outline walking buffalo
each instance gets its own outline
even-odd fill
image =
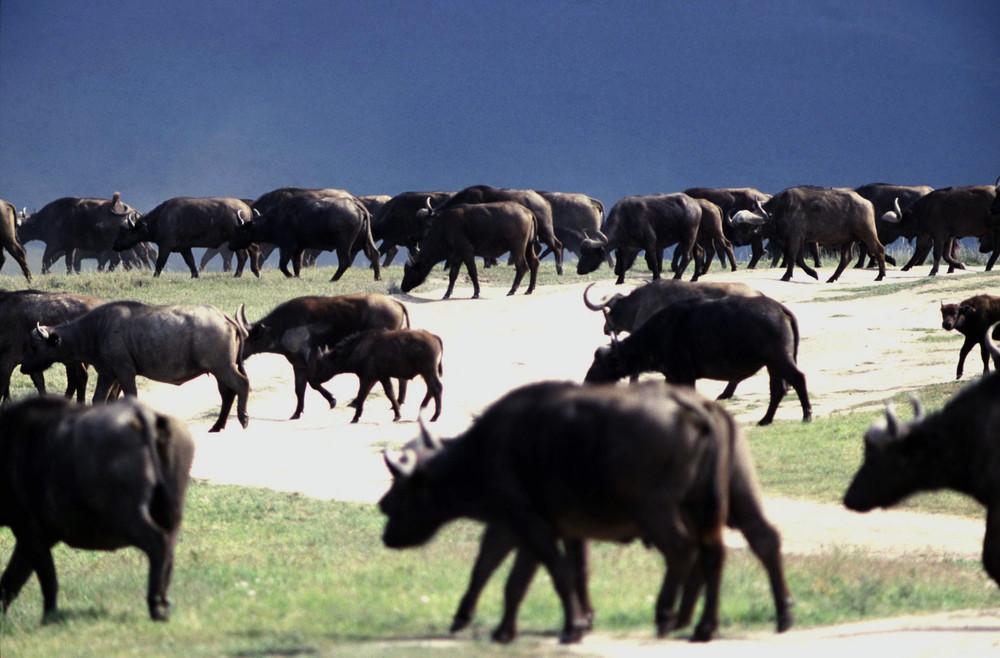
[[[142,218],[123,221],[112,247],[117,251],[125,251],[142,242],[155,243],[159,249],[153,277],[158,277],[164,268],[171,253],[179,252],[194,278],[198,278],[198,269],[191,250],[196,247],[217,248],[233,237],[236,228],[251,217],[251,209],[244,201],[231,197],[199,198],[175,197],[160,204]],[[241,276],[248,257],[247,249],[240,249],[236,251],[237,264],[235,277]],[[255,254],[250,254],[250,270],[259,277],[260,273]],[[256,246],[250,245],[251,250],[256,251]]]
[[[598,200],[581,193],[552,192],[539,190],[538,194],[548,201],[551,207],[554,234],[561,243],[564,251],[569,251],[577,256],[581,256],[580,245],[590,235],[599,231],[605,212],[604,205]],[[538,256],[543,260],[547,255],[555,251],[549,246]]]
[[[363,293],[337,296],[304,296],[291,299],[278,305],[262,318],[250,325],[241,313],[240,320],[247,335],[244,351],[246,357],[265,352],[280,354],[288,360],[293,370],[296,407],[291,419],[298,419],[303,412],[305,392],[307,382],[325,398],[332,409],[336,404],[336,399],[319,383],[309,382],[308,361],[313,351],[325,345],[333,345],[350,335],[368,329],[397,329],[410,327],[408,312],[403,304],[381,293]],[[404,402],[406,385],[405,380],[399,384],[399,403]]]
[[[928,275],[937,275],[942,257],[951,268],[964,269],[964,264],[955,259],[949,250],[953,240],[964,237],[982,237],[992,231],[997,223],[989,211],[997,196],[997,187],[988,185],[953,187],[938,189],[919,198],[902,214],[901,229],[917,234],[917,243],[911,260],[901,269],[908,270],[924,259],[932,248],[934,262]]]
[[[372,213],[371,228],[373,240],[380,242],[379,251],[384,257],[383,266],[389,266],[397,253],[399,247],[405,247],[411,254],[415,252],[420,242],[425,236],[431,221],[430,215],[426,211],[428,204],[432,207],[441,205],[451,196],[452,192],[431,191],[433,192],[405,192],[397,195],[388,201],[377,214]]]
[[[946,331],[954,329],[965,335],[965,340],[960,350],[956,379],[961,379],[965,359],[975,345],[980,345],[983,364],[983,374],[989,371],[990,356],[985,338],[985,332],[989,326],[1000,320],[1000,297],[985,294],[981,294],[966,299],[957,304],[941,304],[942,326]],[[1000,367],[1000,361],[994,360],[994,367]],[[993,336],[1000,339],[1000,331]]]
[[[461,266],[464,262],[472,282],[474,291],[473,298],[479,298],[480,291],[475,256],[496,258],[509,251],[515,270],[515,277],[508,295],[514,295],[526,272],[529,272],[529,286],[524,294],[530,294],[535,288],[539,263],[534,247],[536,240],[536,218],[530,209],[514,201],[451,205],[442,210],[434,209],[432,223],[417,253],[411,256],[404,268],[401,291],[408,292],[422,283],[435,265],[444,260],[450,264],[449,283],[443,299],[450,299]]]
[[[900,422],[887,404],[885,422],[872,425],[864,436],[864,459],[844,496],[844,506],[854,511],[865,512],[877,507],[888,508],[917,492],[949,489],[968,495],[986,507],[986,526],[982,557],[986,572],[1000,585],[1000,480],[995,476],[1000,470],[1000,453],[997,449],[996,429],[1000,423],[1000,376],[994,373],[966,386],[937,412],[925,416],[921,405],[913,397],[914,417],[911,422]],[[989,354],[1000,361],[1000,350],[990,336],[1000,325],[994,324],[983,333]]]
[[[698,202],[684,194],[663,194],[659,195],[625,197],[617,202],[608,215],[601,232],[581,244],[581,255],[578,261],[577,272],[582,275],[595,271],[611,251],[615,251],[617,283],[621,284],[639,252],[644,250],[646,261],[654,279],[659,279],[662,271],[663,251],[666,247],[676,244],[682,255],[673,278],[680,279],[692,257],[698,233],[702,209]]]
[[[589,624],[575,591],[574,567],[557,542],[593,539],[624,541],[640,538],[663,553],[668,567],[655,606],[655,624],[660,637],[678,627],[681,617],[675,609],[677,594],[686,584],[705,584],[705,605],[692,639],[708,642],[718,625],[719,590],[725,551],[721,532],[730,511],[732,465],[746,452],[738,425],[717,405],[688,390],[653,381],[633,386],[582,386],[570,383],[542,382],[515,389],[487,408],[463,435],[443,443],[425,435],[426,450],[405,449],[400,456],[384,455],[394,483],[378,504],[387,518],[382,540],[390,548],[412,547],[428,542],[444,523],[463,517],[510,528],[520,548],[546,567],[563,606],[562,642],[578,642]]]
[[[217,381],[222,401],[219,417],[210,431],[217,432],[225,427],[234,399],[237,399],[237,418],[244,428],[248,425],[247,402],[250,387],[243,363],[243,349],[246,332],[238,322],[211,305],[190,306],[182,305],[160,306],[134,301],[107,302],[76,318],[54,326],[38,325],[32,333],[28,351],[22,360],[21,370],[26,374],[42,372],[53,363],[71,360],[93,365],[99,375],[93,401],[105,401],[116,382],[126,396],[137,397],[136,377],[141,376],[158,381],[178,385],[204,374],[212,374]]]
[[[874,211],[878,239],[885,248],[901,237],[907,239],[914,239],[917,235],[902,224],[901,219],[904,212],[917,199],[933,191],[931,186],[908,186],[879,183],[872,183],[854,189],[858,194],[872,203]],[[866,246],[862,243],[859,250],[860,254],[855,267],[862,268],[867,256],[870,268],[876,260],[869,254]],[[895,261],[887,255],[886,262],[895,266]]]
[[[33,572],[37,574],[42,593],[44,621],[52,621],[57,609],[58,584],[51,548],[60,541],[74,548],[106,551],[136,545],[149,559],[147,602],[152,620],[167,621],[170,603],[167,598],[195,443],[182,423],[132,399],[94,407],[81,406],[63,398],[40,396],[19,402],[0,411],[0,525],[10,526],[15,539],[14,551],[0,580],[0,606],[5,613]]]
[[[661,372],[669,383],[694,385],[697,379],[706,378],[730,382],[725,394],[731,392],[739,382],[765,367],[770,378],[770,401],[766,412],[759,425],[769,425],[786,390],[786,381],[797,392],[803,412],[803,421],[811,420],[811,409],[804,376],[796,365],[799,336],[797,320],[790,310],[771,298],[762,295],[758,297],[729,296],[717,299],[690,299],[678,302],[655,314],[623,340],[598,348],[585,378],[586,382],[609,382],[646,372]]]
[[[697,187],[684,190],[684,193],[693,198],[709,200],[720,208],[725,236],[736,246],[751,246],[751,259],[748,264],[748,269],[754,269],[757,263],[764,254],[763,239],[760,228],[745,224],[735,225],[729,221],[731,215],[741,210],[751,211],[755,209],[758,203],[765,203],[771,196],[752,188],[713,188]]]
[[[430,420],[435,421],[440,416],[442,386],[441,381],[443,344],[440,337],[425,330],[413,329],[370,329],[353,334],[327,349],[317,349],[311,356],[307,367],[310,385],[315,387],[341,373],[353,373],[359,377],[359,391],[355,401],[356,410],[351,423],[358,422],[363,412],[364,402],[376,382],[380,383],[392,406],[397,422],[401,417],[399,403],[392,387],[391,378],[405,381],[421,376],[426,386],[426,394],[420,405],[422,411],[433,398],[436,410]]]

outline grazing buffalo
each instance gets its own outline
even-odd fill
[[[24,219],[18,228],[18,236],[23,244],[37,239],[47,243],[42,258],[42,274],[47,273],[57,254],[62,252],[66,257],[67,274],[72,273],[76,248],[98,252],[111,249],[119,231],[122,220],[130,214],[136,215],[135,210],[120,200],[120,194],[116,191],[111,199],[64,197],[51,202]]]
[[[557,543],[595,539],[624,542],[639,538],[663,552],[668,567],[655,608],[655,622],[659,636],[677,628],[703,583],[706,588],[705,605],[692,639],[708,642],[718,625],[719,588],[725,551],[721,530],[731,510],[733,465],[748,454],[738,426],[722,408],[688,389],[652,382],[631,386],[583,386],[566,382],[541,382],[516,389],[495,402],[458,438],[441,442],[423,433],[424,450],[405,449],[399,458],[386,453],[386,462],[395,480],[379,504],[387,519],[382,541],[391,549],[423,545],[446,522],[463,516],[510,530],[519,548],[548,569],[565,614],[561,642],[577,642],[589,625],[575,590],[575,568]],[[771,546],[762,549],[779,561],[776,531],[771,533]],[[678,592],[690,584],[695,591],[685,591],[681,614],[674,609]],[[782,582],[780,606],[787,614],[787,595]],[[495,636],[499,641],[512,639],[512,634]],[[778,623],[791,622],[786,614]]]
[[[293,370],[296,407],[291,419],[298,419],[303,412],[305,392],[307,382],[325,398],[332,409],[337,401],[320,383],[309,383],[308,360],[313,351],[322,346],[333,345],[352,334],[369,329],[397,329],[410,327],[408,312],[403,304],[381,293],[363,293],[337,296],[304,296],[291,299],[278,305],[265,316],[252,324],[247,323],[243,315],[240,319],[247,334],[244,350],[245,357],[264,352],[280,354],[288,360]],[[405,400],[405,381],[400,381],[399,403]]]
[[[604,218],[604,205],[598,200],[581,193],[567,193],[543,191],[537,191],[551,206],[554,234],[562,244],[564,251],[569,251],[577,256],[581,255],[580,246],[585,239],[599,231]],[[555,251],[549,246],[539,256],[540,260]]]
[[[802,186],[785,189],[757,208],[758,214],[746,211],[735,213],[732,222],[764,226],[764,231],[772,243],[778,245],[783,249],[786,268],[782,281],[791,280],[794,266],[798,265],[811,277],[818,278],[816,272],[804,262],[803,249],[808,242],[841,247],[840,263],[828,282],[836,281],[850,262],[853,244],[857,242],[865,244],[880,266],[877,282],[885,277],[885,251],[877,236],[873,205],[852,189]]]
[[[524,294],[530,294],[535,288],[539,263],[534,247],[536,240],[536,218],[530,209],[514,201],[454,205],[449,203],[444,210],[433,209],[433,221],[417,253],[411,256],[404,269],[401,291],[408,292],[422,283],[435,265],[445,259],[450,265],[449,284],[443,299],[450,298],[461,266],[464,262],[474,289],[473,298],[479,298],[480,291],[475,256],[496,258],[509,251],[515,270],[515,277],[508,295],[514,295],[526,272],[529,272],[529,286]]]
[[[23,247],[18,239],[17,231],[18,215],[16,208],[10,202],[0,199],[0,269],[5,261],[4,251],[10,253],[18,263],[25,278],[30,282],[31,278],[30,268],[27,263],[26,254]]]
[[[939,411],[925,416],[919,403],[913,398],[914,420],[901,423],[887,405],[885,423],[873,425],[864,436],[864,460],[843,497],[847,509],[863,512],[879,507],[888,508],[917,492],[950,489],[970,496],[987,508],[983,561],[986,571],[995,582],[1000,584],[1000,480],[996,475],[1000,470],[1000,453],[997,449],[996,429],[1000,424],[1000,376],[994,373],[966,386]],[[992,358],[1000,360],[1000,350],[989,335],[999,325],[992,325],[983,334]]]
[[[982,185],[980,186],[954,187],[938,189],[921,197],[902,213],[902,229],[917,235],[917,242],[913,256],[902,269],[908,270],[924,259],[932,248],[934,262],[928,275],[937,275],[942,257],[951,268],[964,269],[964,265],[953,257],[949,250],[953,240],[964,237],[981,237],[991,232],[998,221],[991,215],[990,208],[997,197],[996,186]]]
[[[597,269],[611,251],[615,251],[617,283],[621,284],[639,252],[644,250],[646,261],[654,279],[659,279],[662,271],[663,249],[676,243],[682,255],[673,278],[680,279],[692,258],[702,211],[698,202],[684,194],[662,194],[658,195],[626,197],[617,202],[610,212],[601,231],[594,237],[583,242],[577,268],[578,274],[587,274]]]
[[[373,240],[380,242],[379,251],[384,257],[383,266],[389,266],[397,253],[399,247],[405,247],[412,253],[416,251],[421,240],[425,237],[431,221],[430,215],[426,211],[428,204],[432,207],[441,205],[451,196],[451,192],[434,191],[430,192],[405,192],[392,197],[381,209],[378,213],[372,213],[371,228]]]
[[[32,332],[39,323],[52,326],[77,318],[105,302],[99,298],[71,293],[30,290],[0,291],[0,397],[5,401],[10,400],[10,380],[15,367],[22,362],[29,347]],[[86,365],[78,361],[65,361],[67,384],[66,397],[75,397],[80,402],[84,401],[88,377]],[[39,393],[46,393],[44,374],[38,372],[30,376]]]
[[[563,246],[555,232],[551,203],[535,190],[520,190],[504,188],[497,188],[485,185],[476,185],[464,189],[452,195],[442,204],[428,208],[430,216],[435,215],[451,207],[462,204],[475,204],[510,201],[518,203],[530,210],[535,218],[537,240],[541,243],[547,245],[554,255],[557,274],[562,274],[563,254]]]
[[[684,190],[684,193],[693,198],[709,200],[720,208],[722,216],[724,233],[734,246],[751,246],[751,259],[748,264],[748,269],[754,269],[757,263],[764,254],[763,239],[760,228],[746,224],[736,225],[728,221],[733,214],[741,210],[751,211],[755,209],[758,203],[764,204],[771,196],[752,188],[709,188],[699,187]]]
[[[134,301],[107,302],[76,318],[54,326],[38,325],[32,333],[28,351],[22,360],[21,370],[26,374],[45,371],[53,362],[78,361],[92,365],[99,374],[93,401],[105,401],[116,382],[126,396],[137,397],[136,377],[141,376],[158,381],[178,385],[204,374],[212,374],[217,381],[222,401],[219,417],[210,431],[217,432],[225,427],[234,399],[238,398],[237,411],[238,420],[244,428],[248,425],[247,402],[250,387],[243,363],[243,349],[246,332],[242,325],[213,306],[152,305]]]
[[[980,344],[983,366],[983,374],[989,373],[990,356],[985,338],[985,334],[988,327],[1000,320],[1000,297],[986,294],[981,294],[966,299],[957,304],[941,304],[942,326],[945,330],[955,329],[966,337],[961,349],[955,379],[961,379],[965,359],[975,345]],[[994,359],[994,366],[1000,369],[1000,362]],[[992,337],[1000,339],[1000,331]]]
[[[589,284],[583,294],[584,305],[590,310],[603,312],[605,317],[604,334],[611,335],[623,332],[631,332],[641,325],[655,313],[679,301],[695,298],[713,299],[733,295],[752,297],[761,296],[760,292],[742,283],[710,282],[689,282],[671,279],[660,279],[637,287],[626,295],[617,293],[596,303],[588,298],[588,292],[596,283]]]
[[[37,574],[43,597],[44,621],[52,621],[57,609],[57,577],[51,549],[60,541],[74,548],[106,551],[134,545],[147,554],[149,562],[147,601],[151,619],[165,622],[169,616],[168,592],[195,442],[183,424],[132,399],[94,407],[78,405],[61,397],[41,396],[22,401],[0,411],[0,524],[11,527],[15,540],[12,556],[0,580],[0,608],[5,612],[33,573]]]
[[[766,425],[772,422],[778,405],[786,392],[786,381],[797,392],[803,411],[803,421],[811,420],[811,409],[804,376],[796,364],[799,339],[797,320],[790,310],[771,298],[762,295],[758,297],[729,296],[717,299],[691,299],[678,302],[655,314],[623,340],[598,349],[585,378],[586,382],[609,382],[646,372],[661,372],[669,383],[694,385],[697,379],[704,378],[728,381],[731,388],[763,367],[767,369],[770,381],[770,401],[765,415],[757,424]]]
[[[359,200],[350,195],[330,196],[318,196],[311,194],[301,194],[288,197],[267,212],[236,227],[228,245],[231,250],[247,249],[252,243],[269,242],[278,245],[280,252],[279,268],[286,277],[293,277],[286,267],[291,259],[295,278],[299,277],[303,252],[307,249],[334,250],[338,258],[338,268],[330,281],[337,281],[351,264],[352,247],[359,239],[373,268],[375,281],[381,279],[378,253],[371,236],[369,211]]]
[[[192,253],[192,248],[217,248],[233,237],[236,228],[251,217],[251,209],[244,201],[231,197],[198,198],[176,197],[161,203],[146,215],[136,220],[130,219],[123,222],[112,247],[117,251],[127,250],[142,242],[155,243],[159,249],[153,277],[158,277],[164,268],[171,253],[180,253],[193,278],[198,278],[198,269]],[[241,277],[248,256],[247,249],[236,250],[237,264],[235,276]],[[259,277],[260,273],[256,258],[251,255],[250,262],[251,271]]]
[[[401,419],[400,407],[392,388],[391,377],[406,381],[421,375],[427,390],[419,409],[424,409],[433,398],[436,410],[430,420],[435,421],[440,416],[442,387],[441,381],[443,344],[440,337],[427,331],[418,329],[371,329],[352,334],[328,349],[319,349],[312,354],[308,364],[309,382],[314,388],[338,374],[353,373],[359,377],[359,390],[356,400],[356,410],[351,423],[357,423],[362,415],[365,400],[376,382],[380,383],[393,408],[395,422]]]
[[[905,232],[906,228],[901,222],[902,214],[917,199],[933,191],[931,186],[906,186],[881,183],[872,183],[854,189],[858,194],[872,203],[876,222],[877,236],[883,247],[887,247],[901,237],[908,240],[916,237],[915,233]],[[873,267],[875,260],[868,252],[867,247],[862,243],[859,250],[860,255],[855,267],[863,268],[866,256],[869,260],[869,267]],[[886,262],[895,266],[895,261],[886,255]]]

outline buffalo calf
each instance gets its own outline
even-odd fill
[[[961,379],[963,372],[964,361],[975,344],[980,344],[984,374],[988,372],[990,356],[984,338],[987,327],[1000,320],[1000,297],[984,294],[968,298],[957,304],[949,304],[941,303],[942,327],[946,330],[956,329],[966,337],[960,351],[955,379]],[[992,338],[1000,338],[1000,332],[995,332]],[[999,362],[994,359],[994,366]]]
[[[359,391],[355,402],[356,410],[351,423],[357,423],[362,415],[365,400],[376,382],[381,383],[393,409],[397,422],[401,417],[399,403],[393,391],[391,378],[396,378],[403,382],[420,375],[425,381],[427,392],[419,408],[424,409],[433,397],[436,409],[430,421],[438,420],[441,409],[441,385],[443,343],[440,337],[424,330],[405,329],[385,330],[378,329],[359,332],[344,339],[331,348],[317,350],[311,354],[307,368],[310,386],[316,387],[338,374],[353,373],[359,377]]]
[[[37,574],[42,592],[45,621],[56,613],[57,581],[51,550],[60,541],[72,547],[91,550],[111,550],[134,545],[147,554],[150,564],[147,598],[151,619],[164,622],[169,616],[168,590],[194,448],[193,440],[183,424],[132,399],[90,408],[59,397],[39,396],[11,405],[0,412],[0,525],[10,526],[16,539],[12,556],[0,580],[0,605],[4,613],[33,572]]]

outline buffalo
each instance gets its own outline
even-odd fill
[[[210,431],[217,432],[225,427],[234,399],[237,399],[237,418],[244,428],[248,425],[247,402],[250,386],[243,363],[243,349],[246,332],[241,324],[211,305],[153,305],[135,301],[115,301],[101,305],[78,317],[54,326],[37,325],[31,336],[28,350],[22,361],[21,369],[25,374],[40,373],[53,363],[71,360],[93,365],[99,375],[93,401],[105,401],[116,383],[126,396],[137,397],[136,377],[141,376],[162,382],[179,385],[203,374],[212,374],[217,381],[222,401],[219,417]]]
[[[926,415],[916,398],[911,398],[915,416],[911,422],[901,422],[896,417],[891,406],[887,404],[885,422],[873,424],[864,436],[864,460],[846,491],[843,502],[848,509],[864,513],[877,507],[888,508],[917,492],[949,489],[968,495],[987,508],[987,516],[982,558],[987,574],[1000,585],[1000,480],[995,476],[1000,470],[1000,454],[997,450],[996,429],[1000,422],[1000,376],[993,372],[964,388],[935,413]],[[1000,350],[990,335],[1000,324],[994,324],[984,331],[984,340],[992,357],[1000,361]]]
[[[473,298],[479,298],[480,291],[475,256],[496,258],[509,251],[515,268],[515,277],[508,295],[515,294],[526,272],[529,272],[529,286],[524,294],[530,294],[535,288],[539,263],[534,247],[536,240],[536,218],[532,210],[514,201],[449,205],[443,210],[433,209],[433,221],[418,252],[411,256],[404,268],[401,291],[408,292],[422,283],[435,265],[445,259],[450,264],[449,283],[443,299],[450,299],[461,266],[464,262],[472,282],[474,291]]]
[[[440,416],[442,387],[441,381],[443,344],[440,337],[425,330],[413,329],[371,329],[352,334],[330,348],[317,350],[312,354],[307,367],[310,383],[314,388],[338,374],[353,373],[359,377],[359,391],[355,402],[356,410],[351,423],[358,422],[363,412],[364,402],[376,382],[380,383],[392,406],[397,422],[401,417],[399,403],[393,391],[391,378],[406,381],[420,375],[424,381],[427,391],[420,405],[422,411],[433,398],[436,410],[430,420],[435,421]]]
[[[167,597],[194,450],[194,442],[184,424],[135,400],[124,400],[96,407],[81,406],[63,398],[41,396],[15,403],[0,412],[0,525],[10,526],[16,541],[12,555],[0,580],[0,607],[5,613],[31,575],[37,574],[43,597],[44,621],[52,621],[57,611],[57,577],[51,549],[60,541],[74,548],[106,551],[134,545],[147,555],[149,562],[147,597],[149,614],[154,621],[167,621],[170,607]]]
[[[247,334],[244,350],[245,357],[264,352],[281,354],[288,360],[293,370],[296,407],[291,419],[299,419],[304,409],[305,388],[309,382],[308,360],[312,352],[325,345],[332,345],[352,334],[368,329],[397,329],[410,327],[408,311],[402,303],[380,293],[363,293],[337,296],[304,296],[291,299],[278,305],[262,318],[251,325],[241,313],[240,321]],[[309,384],[326,399],[332,409],[336,404],[335,398],[317,382]],[[400,381],[399,403],[405,400],[405,381]]]
[[[373,240],[380,243],[379,250],[384,257],[383,266],[389,266],[397,253],[399,247],[406,247],[411,254],[416,251],[421,240],[425,237],[431,221],[430,216],[426,211],[429,199],[431,207],[443,204],[452,194],[451,192],[433,191],[431,192],[405,192],[392,197],[378,212],[372,214],[371,229]]]
[[[735,226],[730,220],[732,215],[740,210],[753,211],[759,203],[765,203],[771,196],[752,188],[713,188],[697,187],[684,190],[685,194],[696,199],[705,199],[717,205],[720,209],[723,221],[723,232],[734,246],[751,246],[751,258],[748,264],[748,269],[754,269],[757,263],[764,254],[763,237],[759,228],[744,224]]]
[[[985,332],[989,326],[1000,320],[1000,297],[986,294],[980,294],[966,299],[957,304],[949,304],[941,303],[942,327],[946,330],[956,330],[965,336],[965,340],[961,348],[956,373],[956,379],[961,379],[965,359],[975,345],[980,344],[983,366],[983,374],[989,371],[990,356],[985,338]],[[994,360],[994,367],[1000,367],[1000,362]],[[1000,331],[993,336],[1000,339]]]
[[[161,203],[143,217],[124,221],[112,246],[117,251],[124,251],[144,242],[154,243],[159,248],[153,277],[159,277],[171,253],[180,253],[193,278],[198,278],[198,269],[191,250],[196,247],[216,248],[225,243],[233,236],[236,228],[251,217],[251,209],[244,201],[231,197],[190,198],[186,197],[175,197]],[[248,257],[247,249],[236,250],[237,264],[235,277],[241,276]],[[250,253],[250,270],[259,277],[260,273],[255,254]],[[251,248],[254,252],[257,248],[251,244]]]
[[[811,277],[818,278],[816,272],[804,262],[803,249],[807,243],[837,246],[841,249],[841,258],[837,268],[827,282],[831,283],[837,280],[850,262],[853,244],[857,242],[863,243],[878,262],[879,270],[876,282],[885,278],[885,251],[877,236],[873,204],[852,189],[803,186],[786,189],[757,207],[758,214],[747,211],[736,213],[732,221],[764,226],[766,236],[783,249],[786,268],[782,281],[791,280],[794,266],[798,265]]]
[[[684,194],[662,194],[658,195],[626,197],[617,202],[608,215],[601,232],[581,244],[581,255],[578,261],[577,273],[582,275],[595,271],[611,251],[615,252],[616,283],[621,284],[639,252],[644,250],[646,261],[654,280],[661,278],[663,251],[666,247],[676,244],[682,255],[673,278],[680,279],[693,256],[693,251],[698,234],[702,210],[698,202]]]
[[[58,253],[63,253],[66,257],[67,274],[72,273],[76,248],[97,252],[111,249],[119,231],[121,221],[130,215],[137,216],[136,211],[120,200],[120,194],[116,191],[111,199],[64,197],[51,202],[24,219],[18,228],[18,236],[23,244],[37,239],[46,242],[43,254],[41,272],[47,274]]]
[[[17,236],[18,214],[16,209],[10,202],[0,199],[0,269],[5,261],[4,251],[8,252],[17,262],[21,269],[23,275],[27,281],[31,282],[31,274],[24,249]]]
[[[539,190],[538,192],[551,206],[554,234],[561,243],[564,251],[569,251],[577,256],[581,255],[580,247],[583,241],[599,230],[605,214],[604,205],[598,200],[581,193],[552,192]],[[538,257],[543,259],[555,250],[548,246]]]
[[[955,239],[965,237],[982,237],[991,232],[997,223],[989,209],[997,197],[997,187],[989,185],[980,186],[951,187],[934,190],[916,200],[902,213],[901,228],[916,235],[917,241],[914,253],[910,260],[902,269],[908,270],[924,260],[933,247],[933,264],[928,275],[937,275],[942,257],[951,268],[964,269],[964,265],[952,256],[950,247]]]
[[[542,382],[517,388],[489,406],[461,436],[443,443],[425,433],[426,450],[405,449],[400,456],[384,455],[394,483],[378,504],[387,518],[382,541],[390,548],[414,547],[429,541],[442,525],[460,516],[509,528],[520,547],[548,569],[565,614],[561,642],[578,642],[589,623],[574,592],[574,568],[557,542],[593,539],[624,541],[640,538],[663,553],[668,567],[655,607],[655,624],[660,637],[679,626],[676,598],[682,585],[705,585],[705,604],[692,639],[708,642],[718,626],[719,587],[725,551],[721,533],[729,512],[733,461],[747,453],[739,427],[721,407],[689,390],[654,381],[630,386],[585,386],[564,382]]]
[[[668,382],[693,386],[698,378],[706,378],[731,382],[724,395],[731,394],[737,383],[754,374],[763,367],[767,369],[770,381],[770,402],[759,426],[772,423],[778,405],[786,392],[786,381],[797,392],[803,412],[803,421],[809,421],[812,414],[804,376],[796,364],[799,339],[798,325],[794,314],[781,303],[762,295],[758,297],[729,296],[717,299],[690,299],[678,302],[656,313],[626,338],[597,349],[584,381],[599,383],[608,382],[650,371],[662,373]]]
[[[882,183],[872,183],[854,189],[858,194],[872,203],[874,211],[878,240],[886,247],[901,237],[907,239],[914,239],[916,235],[908,231],[900,221],[905,210],[917,199],[933,191],[931,186],[907,186]],[[874,263],[874,259],[868,254],[867,247],[862,243],[859,250],[861,252],[855,267],[860,268],[864,266],[864,261],[868,256],[870,268]],[[895,261],[887,255],[886,262],[895,266]]]

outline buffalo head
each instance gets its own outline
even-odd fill
[[[619,344],[615,338],[611,345],[599,347],[595,352],[593,361],[586,374],[584,381],[588,383],[604,383],[615,382],[631,373],[620,353]]]
[[[602,300],[598,303],[592,302],[588,297],[588,292],[596,283],[591,283],[585,289],[583,293],[583,300],[586,307],[593,311],[602,311],[605,318],[604,334],[611,335],[621,330],[617,327],[613,321],[614,310],[618,303],[626,297],[622,294],[616,293],[610,297]]]
[[[23,356],[21,366],[21,372],[29,375],[42,372],[61,358],[60,351],[62,344],[62,338],[56,329],[36,323],[36,328],[31,332],[28,347]]]
[[[424,252],[412,253],[404,266],[404,273],[402,281],[400,285],[402,292],[406,293],[418,286],[425,281],[428,275],[435,264],[428,258],[423,257]]]
[[[584,231],[585,238],[581,242],[577,270],[578,274],[583,275],[594,271],[607,259],[609,238],[599,231],[596,232],[596,237],[592,238],[588,232]]]
[[[129,249],[141,242],[149,241],[151,237],[148,222],[142,219],[136,220],[135,214],[130,212],[122,221],[120,226],[118,235],[112,245],[112,248],[117,251],[121,251]]]

